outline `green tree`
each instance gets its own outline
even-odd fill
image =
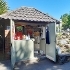
[[[4,0],[0,0],[0,15],[8,11],[8,9],[7,2]]]
[[[70,28],[70,14],[66,13],[62,15],[60,19],[62,20],[62,26],[64,30],[68,28]]]
[[[68,16],[68,20],[67,23],[69,29],[70,27],[70,13]]]

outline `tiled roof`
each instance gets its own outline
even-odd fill
[[[0,18],[9,19],[20,20],[31,21],[44,22],[52,22],[59,21],[57,20],[46,14],[45,14],[38,10],[34,8],[30,7],[22,7],[14,11],[8,12],[2,15],[0,15]]]

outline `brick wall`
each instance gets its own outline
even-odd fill
[[[10,59],[10,53],[11,49],[10,44],[10,30],[5,30],[5,59]]]
[[[4,54],[5,58],[3,59],[10,59],[9,51],[10,52],[11,51],[10,48],[11,48],[10,45],[10,30],[7,30],[7,26],[10,26],[10,20],[8,19],[4,20],[6,19],[2,19],[1,18],[0,23],[3,27],[3,29],[1,33],[1,34],[3,38],[3,52],[6,52]]]

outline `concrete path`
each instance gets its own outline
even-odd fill
[[[44,59],[46,60],[36,61],[24,62],[20,62],[16,65],[14,70],[70,70],[70,62],[66,63],[62,65],[57,64],[53,62],[48,59]],[[6,61],[4,62],[0,62],[0,70],[11,70],[11,65],[10,61]]]
[[[15,67],[15,70],[70,70],[70,62],[66,63],[62,65],[57,64],[47,59],[44,60],[35,62],[24,63],[22,62],[17,64],[17,67]]]
[[[5,60],[7,61],[0,61],[0,70],[11,70],[11,64],[9,60]]]

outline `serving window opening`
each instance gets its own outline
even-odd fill
[[[46,34],[45,26],[33,25],[24,25],[16,24],[15,27],[15,38],[13,39],[18,40],[34,40],[34,53],[33,51],[34,57],[38,57],[45,56],[46,52],[45,50],[46,42],[46,36],[45,38]]]

